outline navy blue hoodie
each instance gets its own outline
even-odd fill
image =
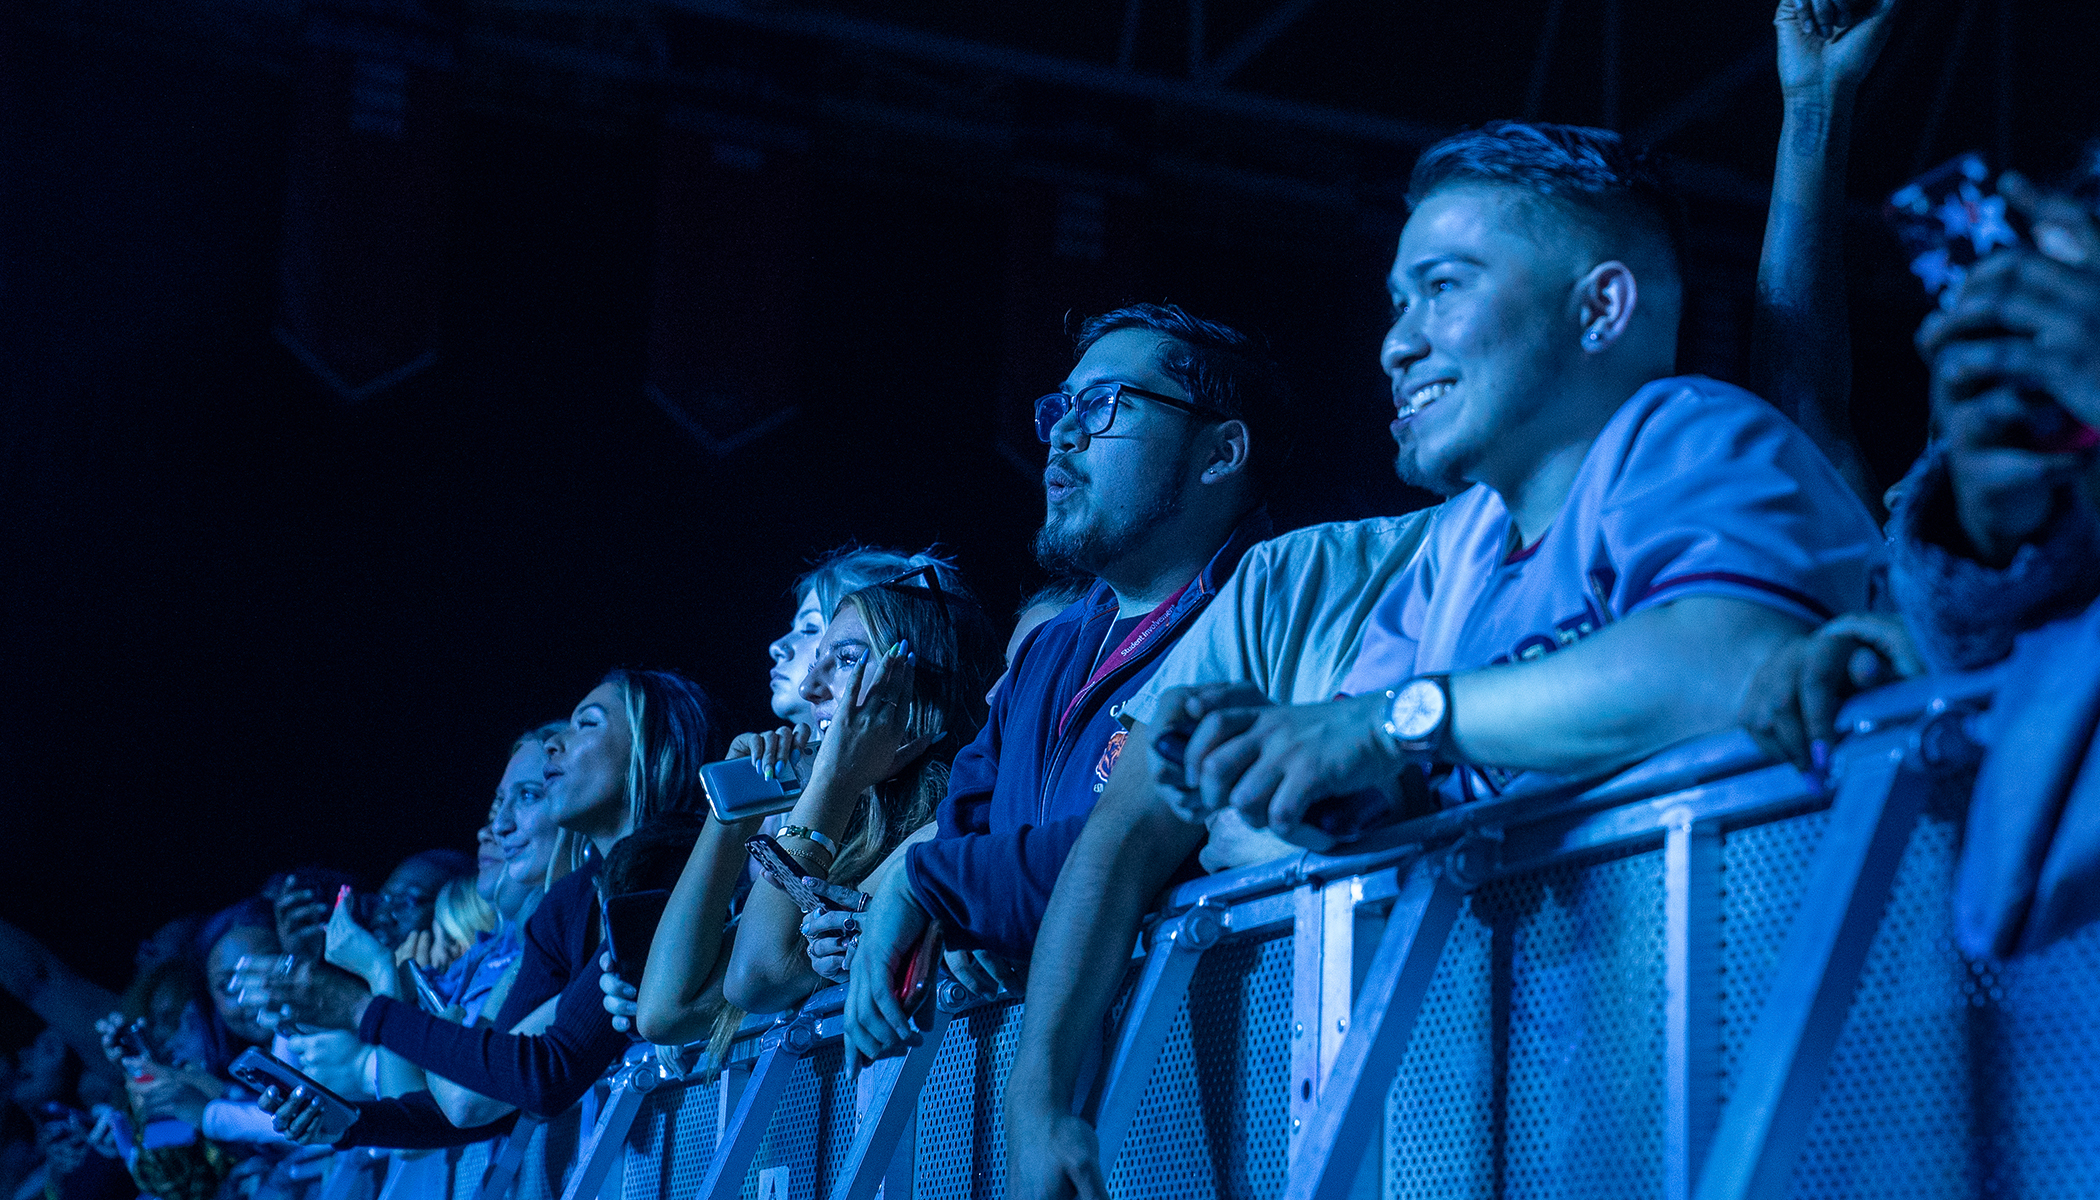
[[[1266,509],[1250,512],[1196,578],[1175,599],[1143,645],[1114,671],[1085,687],[1104,651],[1103,641],[1118,618],[1117,598],[1105,583],[1030,634],[994,696],[989,721],[953,762],[947,795],[937,811],[937,837],[909,848],[907,880],[923,909],[942,922],[948,947],[981,949],[1026,961],[1058,873],[1102,791],[1127,736],[1115,713],[1150,677],[1169,649],[1202,612],[1248,548],[1272,534]]]

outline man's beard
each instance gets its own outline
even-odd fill
[[[1411,438],[1406,442],[1399,444],[1395,454],[1394,467],[1397,476],[1405,484],[1448,497],[1457,495],[1471,487],[1469,483],[1452,472],[1440,474],[1421,465]]]
[[[1182,489],[1169,486],[1157,489],[1144,506],[1128,518],[1121,528],[1112,530],[1080,530],[1071,519],[1060,522],[1054,512],[1047,516],[1033,543],[1037,563],[1051,573],[1096,576],[1135,550],[1155,529],[1183,511],[1185,497]]]

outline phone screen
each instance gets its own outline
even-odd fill
[[[1910,269],[1919,278],[1929,296],[1942,306],[1949,304],[1970,267],[1994,251],[2028,243],[2023,224],[1997,189],[1996,177],[1980,153],[1968,152],[1936,167],[1892,194],[1883,215],[1910,257]]]

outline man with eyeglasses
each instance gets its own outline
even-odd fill
[[[1223,813],[1318,850],[1414,812],[1515,794],[1519,779],[1594,778],[1680,740],[1729,728],[1742,690],[1765,657],[1830,613],[1863,609],[1880,551],[1877,529],[1849,487],[1803,432],[1758,398],[1721,382],[1674,373],[1682,281],[1675,205],[1650,167],[1614,133],[1566,126],[1496,123],[1449,137],[1423,154],[1409,183],[1410,213],[1388,281],[1394,316],[1379,358],[1393,385],[1395,464],[1401,478],[1452,497],[1428,519],[1418,553],[1342,612],[1360,631],[1343,654],[1300,658],[1293,674],[1269,676],[1202,651],[1267,645],[1266,612],[1234,630],[1235,608],[1217,604],[1125,710],[1133,747],[1071,853],[1046,911],[1006,1095],[1007,1195],[1022,1200],[1105,1197],[1112,1163],[1072,1104],[1085,1060],[1095,1047],[1145,910]],[[1271,590],[1302,590],[1318,582],[1284,577]],[[1330,693],[1299,690],[1308,673]]]
[[[901,870],[887,872],[865,914],[847,985],[846,1038],[862,1054],[879,1057],[913,1035],[889,985],[928,921],[939,921],[951,972],[982,996],[1019,988],[1011,963],[1026,960],[1056,876],[1126,742],[1118,712],[1216,593],[1246,550],[1271,532],[1261,490],[1283,455],[1288,426],[1281,372],[1260,346],[1245,335],[1170,305],[1122,308],[1086,322],[1077,340],[1078,362],[1061,389],[1036,402],[1037,432],[1050,449],[1044,476],[1046,515],[1034,549],[1046,569],[1095,576],[1090,594],[1035,630],[1019,646],[981,734],[957,755],[935,837],[910,847]]]

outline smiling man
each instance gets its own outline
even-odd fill
[[[1261,492],[1286,443],[1285,393],[1278,368],[1251,338],[1172,306],[1136,305],[1093,318],[1079,332],[1077,364],[1059,389],[1036,402],[1037,431],[1050,450],[1044,474],[1046,514],[1035,552],[1048,569],[1097,577],[1091,592],[1020,642],[980,735],[956,757],[934,838],[909,847],[904,870],[887,872],[865,915],[847,983],[846,1037],[862,1053],[879,1056],[911,1035],[889,980],[930,918],[940,920],[951,971],[986,996],[1011,980],[1009,964],[1026,961],[1057,874],[1127,742],[1119,710],[1207,605],[1247,548],[1270,532]]]
[[[1862,607],[1880,543],[1872,521],[1838,474],[1800,431],[1760,399],[1724,383],[1672,374],[1681,294],[1674,206],[1648,170],[1611,132],[1502,122],[1448,139],[1424,153],[1410,181],[1411,211],[1388,282],[1395,314],[1379,359],[1392,384],[1400,477],[1454,496],[1428,523],[1418,552],[1362,575],[1375,596],[1288,577],[1232,582],[1247,591],[1317,591],[1316,601],[1266,609],[1216,605],[1124,711],[1132,745],[1070,856],[1047,909],[1031,967],[1028,1008],[1006,1100],[1012,1197],[1104,1196],[1094,1132],[1071,1112],[1076,1075],[1121,979],[1098,966],[1127,956],[1144,910],[1221,815],[1316,846],[1330,840],[1302,823],[1312,802],[1333,798],[1333,825],[1405,812],[1401,777],[1430,780],[1413,802],[1464,803],[1505,792],[1520,774],[1595,775],[1731,722],[1740,693],[1765,654],[1831,613]],[[1309,629],[1327,630],[1329,651],[1273,667],[1265,648],[1294,646]],[[1166,729],[1189,737],[1176,763],[1158,754],[1153,737]]]

